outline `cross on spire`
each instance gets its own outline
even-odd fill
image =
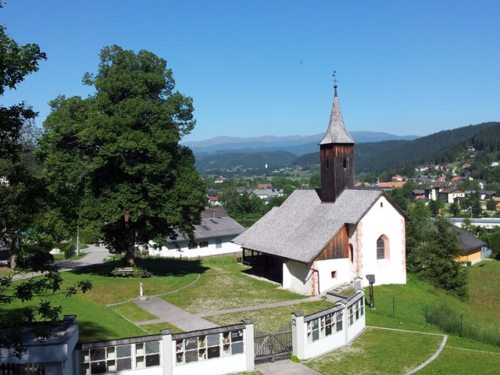
[[[332,76],[333,76],[334,88],[334,97],[337,97],[337,83],[336,74],[336,70],[334,70]]]

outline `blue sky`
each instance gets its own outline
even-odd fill
[[[412,134],[425,135],[438,131],[488,121],[500,121],[500,0],[343,1],[211,0],[156,1],[104,0],[68,1],[8,0],[0,14],[0,24],[7,26],[9,35],[20,43],[36,42],[49,58],[14,91],[1,98],[3,105],[24,100],[40,113],[37,123],[41,125],[49,110],[48,102],[57,96],[89,95],[93,92],[81,83],[83,73],[96,71],[99,49],[113,43],[132,50],[147,49],[166,59],[174,74],[178,90],[194,99],[197,126],[186,140],[200,140],[217,136],[308,135],[326,131],[332,97],[332,70],[336,70],[344,119],[348,130],[384,131],[400,135]]]

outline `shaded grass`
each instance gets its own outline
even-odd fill
[[[121,315],[134,322],[150,320],[157,319],[158,317],[142,309],[133,302],[129,302],[127,303],[118,305],[111,307],[111,309]]]
[[[304,362],[306,365],[324,374],[401,374],[417,365],[432,355],[437,349],[442,337],[413,333],[368,329],[350,345],[311,361]]]
[[[204,272],[197,261],[192,262],[186,261],[176,263],[169,260],[155,259],[139,260],[136,262],[140,267],[146,269],[154,275],[152,277],[143,279],[129,278],[122,278],[109,276],[109,274],[120,262],[110,262],[70,272],[63,272],[63,279],[66,284],[73,284],[81,280],[88,280],[92,282],[93,286],[92,290],[85,294],[83,298],[105,305],[125,301],[139,296],[139,286],[142,282],[145,295],[155,295],[173,291],[189,284],[196,280],[198,272]]]
[[[325,300],[320,301],[305,303],[283,307],[256,310],[227,314],[217,315],[206,317],[204,318],[218,325],[229,325],[249,318],[254,324],[254,328],[256,332],[273,332],[279,330],[291,328],[291,315],[293,312],[302,311],[305,315],[325,309],[334,305],[330,302]]]
[[[476,351],[464,350],[457,348],[451,348],[447,345],[443,351],[437,359],[418,372],[419,375],[441,375],[439,374],[446,375],[450,374],[459,375],[468,375],[473,374],[490,375],[498,374],[500,367],[500,354],[483,353]]]
[[[160,323],[140,326],[144,329],[149,333],[152,334],[158,334],[164,329],[169,329],[174,333],[178,333],[183,332],[181,329],[169,323],[164,322]]]
[[[177,293],[170,294],[162,297],[166,301],[194,313],[208,311],[215,311],[230,308],[254,305],[265,303],[303,298],[304,296],[285,290],[275,284],[251,277],[242,273],[249,267],[236,263],[234,257],[218,257],[216,258],[206,258],[202,260],[202,265],[208,268],[201,276],[199,282],[192,286]]]

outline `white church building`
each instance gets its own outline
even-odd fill
[[[406,278],[405,216],[383,191],[354,188],[354,141],[345,128],[335,84],[334,97],[328,130],[320,144],[321,176],[321,190],[297,190],[279,207],[275,207],[246,231],[234,239],[235,243],[243,247],[243,262],[252,266],[254,272],[281,283],[284,288],[308,295],[319,295],[340,284],[352,282],[355,277],[360,277],[364,286],[368,284],[366,275],[375,275],[375,285],[386,284],[405,284]]]

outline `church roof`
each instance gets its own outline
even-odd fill
[[[322,203],[317,190],[297,190],[279,207],[275,207],[246,231],[234,239],[234,242],[245,248],[255,250],[306,263],[312,262],[328,243],[346,223],[356,224],[383,193],[379,190],[346,189],[334,203]]]
[[[337,143],[335,144],[353,144],[354,140],[347,131],[345,127],[341,110],[339,100],[337,93],[337,87],[335,84],[334,89],[334,95],[331,113],[330,117],[329,124],[327,131],[320,143],[320,145]]]

